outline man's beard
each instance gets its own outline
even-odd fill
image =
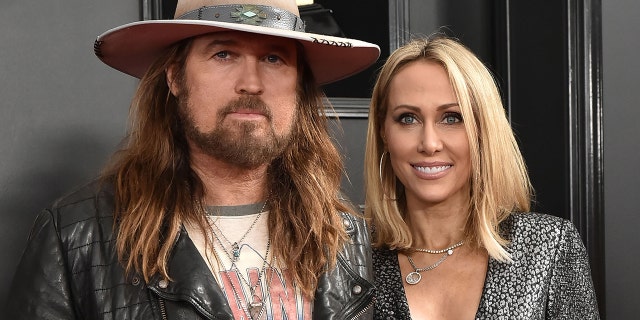
[[[208,155],[216,159],[244,168],[255,168],[261,165],[270,163],[275,159],[281,156],[286,148],[290,144],[292,133],[290,128],[282,135],[277,135],[274,129],[270,109],[259,97],[243,96],[231,101],[217,112],[217,122],[215,128],[208,132],[201,132],[196,126],[194,119],[187,106],[188,97],[179,97],[179,111],[182,125],[187,139],[191,140],[195,145]],[[267,118],[268,126],[263,136],[256,136],[256,131],[260,129],[261,124],[250,121],[224,121],[227,115],[240,109],[254,110],[262,114]]]

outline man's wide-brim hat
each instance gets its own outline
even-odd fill
[[[153,62],[157,58],[170,46],[184,39],[219,31],[240,31],[293,39],[302,44],[307,62],[311,68],[317,82],[323,84],[339,80],[364,70],[378,59],[380,51],[377,45],[359,40],[309,33],[304,32],[304,25],[294,0],[178,0],[174,20],[149,20],[130,23],[107,31],[98,37],[94,46],[96,55],[106,64],[118,70],[138,78],[142,77]]]

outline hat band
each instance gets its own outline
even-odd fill
[[[246,24],[294,31],[305,32],[305,28],[304,21],[296,15],[288,11],[270,6],[256,5],[220,5],[216,6],[204,6],[198,9],[189,11],[176,19],[201,20],[205,20],[232,23]]]

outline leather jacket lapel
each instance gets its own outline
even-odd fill
[[[232,313],[224,294],[195,246],[184,230],[181,230],[180,234],[173,249],[169,262],[169,274],[171,281],[166,281],[156,275],[150,282],[149,287],[161,297],[171,301],[185,301],[189,303],[199,312],[204,316],[211,319],[233,319]]]
[[[363,221],[343,212],[343,225],[350,239],[345,244],[343,251],[339,253],[335,268],[327,272],[320,277],[314,303],[313,319],[323,320],[344,319],[370,319],[372,315],[375,289],[372,283],[371,248],[368,238],[368,232]]]

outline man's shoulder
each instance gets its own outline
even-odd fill
[[[112,184],[106,180],[99,180],[97,179],[73,190],[69,193],[55,201],[49,210],[50,210],[59,225],[64,226],[83,221],[108,218],[113,217],[114,201],[114,194]]]

